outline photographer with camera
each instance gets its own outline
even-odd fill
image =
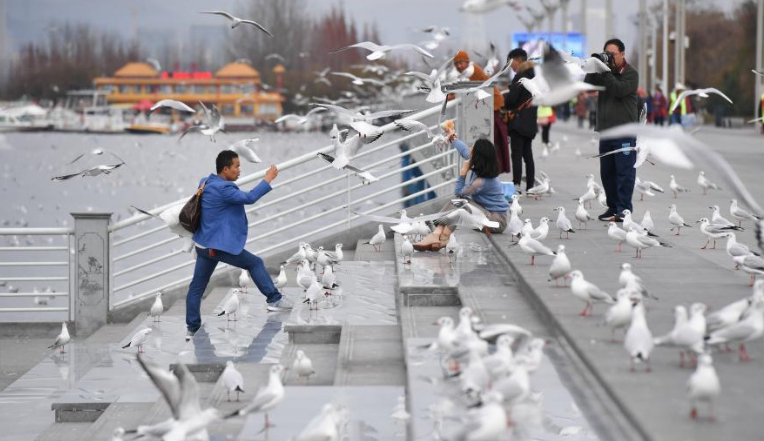
[[[606,87],[598,93],[596,130],[601,131],[621,125],[639,121],[639,106],[637,97],[638,79],[638,72],[625,61],[625,45],[620,39],[610,39],[605,44],[603,53],[591,55],[598,58],[610,67],[610,72],[586,75],[584,81],[590,84]],[[623,210],[627,209],[633,212],[632,195],[635,183],[636,173],[634,166],[637,154],[631,151],[600,157],[600,176],[606,195],[608,210],[599,216],[599,220],[621,222]],[[635,137],[618,139],[600,140],[599,147],[600,154],[624,147],[637,145]]]

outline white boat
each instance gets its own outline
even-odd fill
[[[56,130],[95,133],[123,133],[129,125],[129,109],[124,106],[109,106],[106,98],[109,92],[94,90],[69,91],[66,96],[49,114],[49,119]]]
[[[12,105],[4,108],[0,108],[0,132],[29,131],[41,131],[50,130],[54,127],[47,118],[48,111],[35,104],[21,104],[19,105]]]

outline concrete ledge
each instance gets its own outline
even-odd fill
[[[458,307],[462,306],[458,289],[446,288],[426,288],[418,289],[415,287],[409,288],[401,287],[400,290],[403,300],[404,306],[415,307],[443,307],[454,306]]]
[[[459,277],[453,277],[454,270],[451,264],[451,258],[443,252],[427,252],[415,253],[411,263],[404,264],[401,249],[403,241],[402,236],[396,233],[394,238],[395,244],[395,256],[397,279],[397,291],[402,297],[404,306],[418,307],[437,306],[461,306],[461,301],[459,297]]]
[[[0,337],[47,337],[56,336],[61,330],[61,322],[47,323],[33,323],[20,322],[16,323],[3,323],[0,327]],[[70,334],[74,335],[74,323],[67,322],[67,324]]]
[[[206,364],[186,364],[186,366],[191,373],[198,382],[208,382],[213,383],[217,382],[219,378],[226,366],[225,364],[215,363],[210,363]],[[172,363],[170,366],[170,371],[174,372],[177,367],[177,363]]]
[[[285,325],[284,330],[289,335],[289,344],[339,344],[342,331],[342,325]]]
[[[95,422],[106,410],[110,406],[111,402],[81,402],[79,403],[53,403],[50,408],[55,411],[55,423],[80,422]]]

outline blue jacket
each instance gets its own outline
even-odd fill
[[[204,247],[222,251],[236,255],[240,254],[244,248],[248,233],[248,224],[244,206],[253,204],[272,189],[268,182],[263,180],[249,192],[242,191],[234,182],[225,180],[214,174],[210,174],[205,185],[201,198],[201,220],[200,225],[193,237],[194,242]],[[205,180],[201,179],[199,185]]]

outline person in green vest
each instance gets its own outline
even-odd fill
[[[556,120],[556,116],[555,112],[553,108],[548,106],[539,106],[537,112],[537,120],[542,129],[542,141],[547,147],[550,143],[550,134],[551,126]]]
[[[669,125],[674,124],[683,124],[684,121],[689,113],[692,113],[691,105],[688,97],[685,97],[678,107],[676,107],[670,116]],[[673,107],[678,97],[686,88],[681,82],[677,82],[674,90],[670,93],[669,109]]]

